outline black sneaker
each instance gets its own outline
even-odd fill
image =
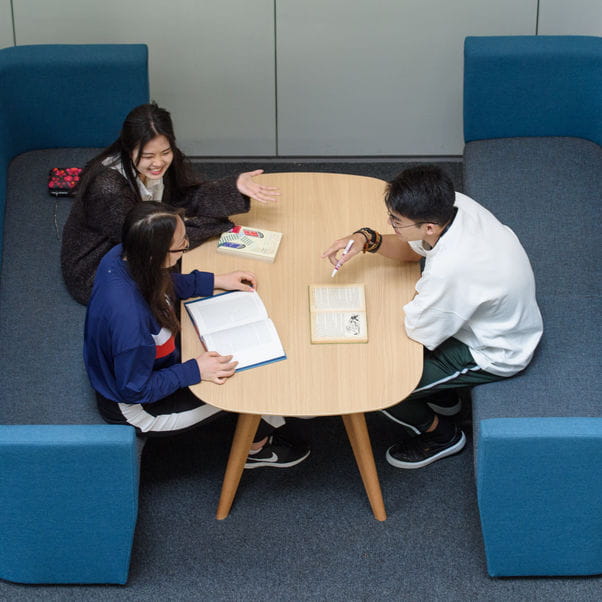
[[[245,468],[249,469],[257,467],[267,467],[286,468],[294,466],[305,460],[310,454],[310,450],[307,446],[294,444],[276,435],[270,436],[266,444],[257,453],[248,455]]]
[[[464,448],[466,442],[466,438],[462,430],[454,425],[454,434],[450,441],[442,443],[433,440],[429,433],[424,433],[416,437],[402,441],[390,447],[386,453],[386,459],[390,465],[400,468],[409,469],[421,468],[431,463],[450,455],[456,454]]]

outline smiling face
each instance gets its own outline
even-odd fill
[[[132,160],[137,171],[144,183],[147,180],[156,180],[162,178],[173,161],[173,150],[167,137],[163,135],[158,135],[147,143],[140,152],[138,147],[135,148],[131,156]]]

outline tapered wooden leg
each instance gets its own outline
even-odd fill
[[[261,417],[260,415],[245,414],[239,414],[225,474],[217,510],[216,517],[219,521],[225,519],[229,513],[244,469],[244,465],[259,424]]]
[[[382,521],[386,520],[386,513],[380,485],[377,473],[370,441],[364,414],[362,413],[354,413],[356,414],[343,415],[342,417],[354,454],[363,483],[374,515],[377,520]]]

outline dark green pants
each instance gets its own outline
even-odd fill
[[[478,367],[466,345],[454,338],[450,338],[432,351],[424,350],[423,374],[415,390],[405,399],[396,405],[382,411],[386,416],[417,433],[425,432],[433,422],[435,414],[427,404],[428,401],[443,404],[452,397],[451,393],[456,389],[469,388],[477,385],[500,380],[504,378],[485,371]]]

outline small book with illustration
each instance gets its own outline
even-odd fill
[[[235,226],[220,236],[217,247],[217,251],[221,253],[250,258],[270,262],[274,262],[280,243],[282,237],[282,233],[268,230],[243,226]]]
[[[215,351],[222,355],[233,355],[233,360],[238,362],[236,372],[265,364],[286,359],[286,355],[274,324],[268,316],[265,306],[257,292],[228,291],[211,297],[207,297],[185,302],[185,307],[197,331],[205,349],[209,351]]]
[[[311,343],[364,343],[368,341],[368,334],[364,284],[347,284],[343,285],[309,285],[309,298],[311,325]]]

